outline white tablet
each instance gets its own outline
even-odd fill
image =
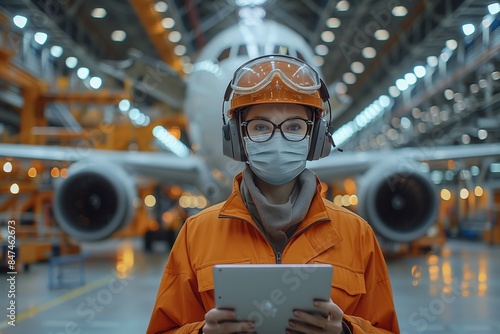
[[[330,294],[333,271],[332,266],[320,264],[294,265],[283,264],[253,265],[248,264],[244,265],[216,265],[213,270],[215,303],[217,308],[228,309],[234,309],[238,317],[254,321],[255,325],[255,331],[260,334],[277,333],[285,333],[286,328],[289,328],[289,321],[293,316],[293,311],[297,309],[322,314],[326,317],[323,310],[318,309],[313,306],[314,300],[330,300]]]

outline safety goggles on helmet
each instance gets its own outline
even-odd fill
[[[296,58],[282,55],[273,55],[255,58],[241,65],[235,72],[231,83],[231,87],[236,94],[243,95],[255,93],[261,90],[270,84],[275,76],[278,76],[284,84],[294,91],[305,94],[313,94],[319,90],[322,84],[318,73],[310,66],[306,63]]]

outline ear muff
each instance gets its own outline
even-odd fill
[[[222,129],[223,139],[223,154],[237,161],[247,161],[246,155],[241,141],[237,122],[236,118],[229,118],[227,123],[223,125]]]
[[[334,146],[330,132],[325,119],[321,118],[315,120],[312,131],[311,136],[311,142],[307,158],[307,160],[317,160],[324,157],[328,156],[330,153],[332,145]]]

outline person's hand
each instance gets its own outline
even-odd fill
[[[313,314],[300,310],[294,310],[294,318],[290,319],[289,324],[289,329],[287,329],[287,334],[299,333],[310,334],[326,333],[337,334],[343,333],[342,319],[344,314],[342,310],[330,299],[330,301],[315,301],[313,306],[325,310],[328,315],[327,319],[321,315]]]
[[[238,319],[234,311],[235,310],[220,309],[214,308],[205,313],[205,324],[202,329],[202,333],[207,334],[238,333],[254,333],[254,322]]]

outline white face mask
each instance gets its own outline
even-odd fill
[[[296,177],[305,169],[307,156],[309,147],[309,136],[306,136],[302,141],[296,142],[292,142],[285,139],[277,132],[270,140],[260,143],[253,142],[248,137],[244,137],[246,151],[248,158],[248,162],[252,170],[259,178],[268,183],[274,185],[282,185],[292,180]],[[289,137],[295,136],[293,135],[286,135]]]

